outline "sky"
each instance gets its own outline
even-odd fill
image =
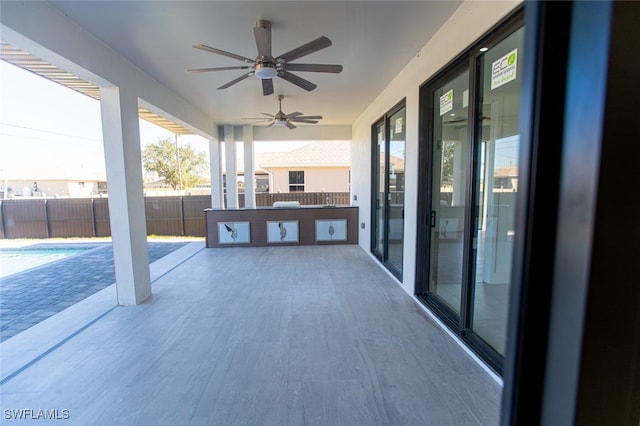
[[[0,180],[24,170],[52,170],[51,173],[57,173],[61,170],[80,169],[105,177],[105,171],[99,101],[0,60]],[[144,120],[140,120],[140,135],[142,147],[164,138],[174,138],[174,134]],[[196,135],[183,135],[179,137],[179,144],[190,144],[194,149],[204,152],[208,159],[208,140]],[[255,151],[286,151],[299,147],[302,143],[260,143],[255,145]]]

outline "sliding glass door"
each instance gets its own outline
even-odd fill
[[[397,278],[402,279],[403,259],[405,172],[404,168],[405,158],[405,107],[403,101],[372,126],[372,238],[371,251]]]
[[[508,299],[511,282],[511,270],[515,229],[515,212],[518,189],[519,159],[519,114],[521,79],[518,72],[523,50],[524,28],[514,32],[491,48],[478,58],[478,91],[480,100],[477,113],[479,128],[477,136],[477,159],[478,165],[474,187],[476,205],[482,207],[473,237],[477,247],[471,281],[473,311],[469,319],[469,327],[502,356],[504,355],[506,335]]]
[[[518,176],[521,171],[518,128],[524,33],[521,16],[517,15],[494,34],[474,46],[454,64],[421,87],[419,207],[419,218],[416,281],[416,294],[423,301],[497,370],[501,371],[505,348],[507,316],[515,233],[515,213],[518,188]]]
[[[463,276],[465,222],[468,173],[468,115],[469,70],[457,72],[437,85],[433,95],[432,115],[433,137],[431,148],[431,179],[430,240],[429,272],[428,291],[455,313],[459,314],[461,303]]]

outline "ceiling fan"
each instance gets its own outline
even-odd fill
[[[279,104],[279,111],[274,115],[262,112],[265,115],[270,118],[258,117],[260,118],[243,118],[243,119],[264,121],[270,123],[265,127],[278,126],[285,126],[292,130],[297,127],[292,123],[300,123],[315,124],[324,117],[319,115],[313,116],[305,116],[300,112],[296,112],[288,114],[284,114],[282,111],[281,103],[284,96],[279,94],[277,97]]]
[[[274,93],[273,86],[273,77],[279,77],[308,91],[314,90],[317,85],[290,72],[290,71],[307,72],[340,73],[343,69],[342,65],[291,63],[295,60],[330,46],[331,42],[328,38],[323,36],[300,46],[275,58],[272,56],[271,25],[270,21],[258,20],[253,30],[259,56],[253,59],[231,53],[202,44],[193,45],[194,48],[225,56],[245,62],[248,65],[227,67],[192,69],[185,70],[189,73],[243,69],[249,71],[237,78],[217,88],[225,89],[251,76],[256,76],[262,80],[263,95],[269,95]]]

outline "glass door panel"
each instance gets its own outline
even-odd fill
[[[519,13],[511,18],[505,25],[470,48],[468,53],[429,80],[420,89],[420,123],[418,216],[416,294],[442,320],[494,368],[500,372],[504,358],[512,264],[514,259],[515,217],[518,192],[518,176],[529,165],[520,163],[519,110],[521,100],[522,66],[524,43],[523,15]]]
[[[387,261],[394,270],[402,273],[403,261],[404,204],[405,182],[405,108],[403,107],[389,118],[389,149],[387,166],[388,180],[387,210],[388,214],[387,243]]]
[[[474,189],[480,215],[476,235],[477,246],[474,273],[472,330],[499,353],[504,356],[509,291],[511,283],[511,269],[513,253],[515,210],[518,187],[519,153],[519,135],[518,131],[521,82],[521,60],[523,56],[523,41],[524,29],[520,28],[488,51],[480,59],[480,76],[478,120],[480,128],[481,150],[478,154],[481,158]]]
[[[467,187],[468,142],[469,70],[463,72],[436,90],[433,97],[434,101],[433,109],[432,184],[431,227],[429,281],[428,290],[439,298],[458,315],[460,311],[463,277],[465,210]]]
[[[373,181],[374,188],[373,193],[374,197],[373,204],[374,216],[372,238],[373,236],[372,249],[373,253],[382,261],[384,261],[385,253],[384,247],[385,243],[384,232],[386,198],[385,181],[386,172],[385,141],[385,128],[384,121],[374,127],[375,131],[374,140]]]

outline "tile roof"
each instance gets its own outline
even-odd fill
[[[350,141],[318,141],[306,145],[302,147],[289,152],[282,153],[266,158],[256,158],[256,166],[263,169],[267,168],[297,166],[316,167],[331,167],[342,166],[346,167],[350,166]]]
[[[396,172],[404,172],[405,166],[405,160],[402,158],[397,156],[391,155],[390,158],[390,165],[392,169]],[[384,165],[385,158],[386,156],[384,152],[380,154],[380,158],[381,166]]]
[[[518,175],[518,166],[516,165],[511,165],[509,166],[497,167],[494,171],[494,176],[499,177],[517,177]]]

